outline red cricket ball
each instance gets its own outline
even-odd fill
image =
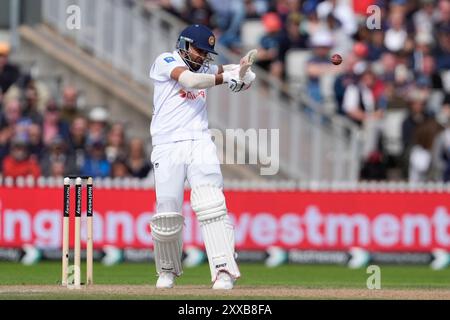
[[[342,58],[339,54],[334,54],[333,56],[332,54],[331,61],[334,65],[338,65],[342,63],[343,59]]]

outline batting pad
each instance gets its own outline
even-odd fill
[[[180,213],[174,212],[165,212],[161,213],[158,213],[153,216],[150,223],[154,246],[155,263],[158,274],[162,272],[171,272],[178,276],[182,274],[182,265],[181,261],[182,253],[182,230],[184,218]]]
[[[234,231],[232,225],[228,219],[225,198],[221,189],[217,187],[207,185],[195,187],[191,192],[191,204],[193,209],[196,213],[201,229],[208,257],[212,280],[214,282],[219,271],[226,271],[235,279],[240,277],[240,273],[234,257]]]

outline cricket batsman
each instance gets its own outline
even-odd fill
[[[234,237],[234,228],[228,219],[226,203],[223,191],[223,179],[214,143],[209,132],[206,105],[207,89],[222,84],[227,84],[229,90],[236,92],[248,89],[255,78],[255,74],[248,68],[241,67],[246,58],[241,59],[241,64],[219,65],[211,65],[212,55],[218,55],[214,48],[216,40],[210,29],[202,25],[191,25],[182,31],[178,39],[175,51],[163,53],[157,57],[150,70],[150,78],[154,80],[154,107],[150,131],[153,145],[151,159],[154,169],[156,196],[156,212],[150,222],[154,246],[155,262],[158,275],[156,288],[172,288],[176,277],[182,275],[182,231],[184,219],[181,213],[186,178],[191,188],[191,205],[199,222],[208,257],[213,285],[212,289],[232,289],[236,279],[240,277],[240,272],[235,260]]]

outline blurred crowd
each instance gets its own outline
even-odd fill
[[[0,41],[0,173],[4,177],[34,176],[32,177],[46,176],[61,177],[67,175],[79,175],[97,177],[129,177],[144,178],[148,176],[152,169],[147,155],[144,141],[138,138],[128,138],[124,124],[110,121],[107,108],[95,107],[85,112],[79,105],[79,92],[75,86],[65,85],[57,97],[41,94],[49,90],[39,90],[44,84],[37,81],[28,74],[21,71],[20,67],[10,62],[10,48],[8,44]]]
[[[160,6],[188,23],[200,23],[208,25],[213,29],[221,44],[238,53],[248,49],[242,30],[247,22],[259,21],[265,30],[258,40],[258,64],[274,76],[287,82],[295,81],[288,76],[293,66],[287,64],[286,59],[292,51],[302,51],[310,53],[305,65],[296,65],[295,68],[303,68],[306,75],[305,88],[312,101],[321,107],[332,99],[333,111],[336,115],[346,117],[363,129],[365,139],[360,179],[386,180],[390,168],[399,168],[396,178],[414,181],[450,181],[450,0],[227,0],[142,0],[146,3]],[[400,132],[400,152],[387,152],[385,132]],[[404,117],[397,123],[387,122],[388,114],[396,111],[404,111]],[[344,61],[338,68],[330,64],[330,55],[340,53]],[[332,78],[328,90],[324,83],[323,78]],[[366,10],[371,5],[377,5],[376,9]]]

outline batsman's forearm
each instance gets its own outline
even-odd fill
[[[180,74],[178,81],[182,86],[186,88],[197,89],[203,89],[210,88],[216,85],[223,84],[223,74],[214,74],[216,75],[208,74],[196,73],[186,70]]]

